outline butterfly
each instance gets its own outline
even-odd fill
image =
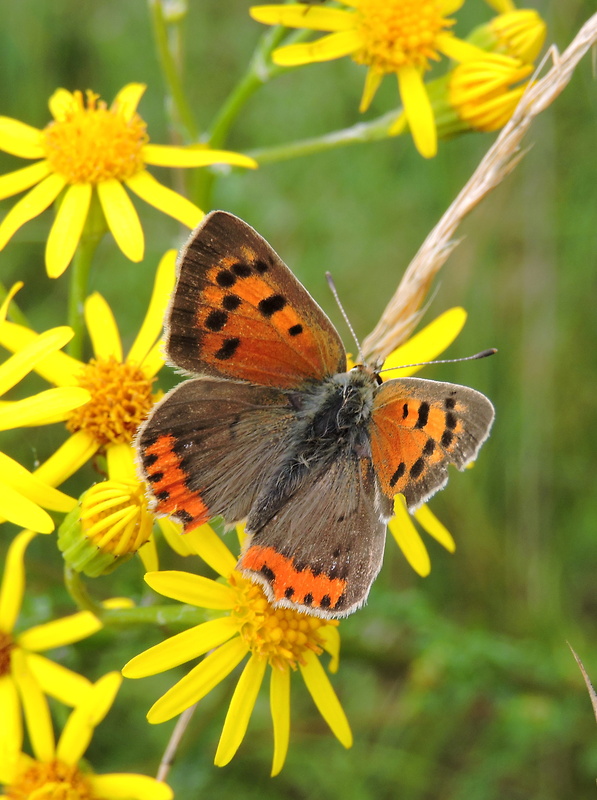
[[[267,242],[244,221],[228,213],[216,211],[207,215],[179,254],[177,282],[166,317],[166,355],[175,366],[193,377],[174,388],[157,404],[139,430],[136,441],[142,478],[149,484],[155,514],[173,516],[187,532],[218,516],[230,524],[246,519],[247,539],[236,568],[262,587],[272,603],[327,618],[344,617],[363,605],[381,566],[386,535],[395,495],[401,493],[412,511],[446,484],[448,463],[464,470],[488,435],[494,416],[493,406],[483,394],[464,386],[415,378],[381,379],[377,368],[362,363],[348,370],[346,351],[332,323]]]

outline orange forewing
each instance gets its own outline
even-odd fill
[[[194,233],[181,254],[178,285],[172,301],[168,330],[167,352],[174,363],[191,372],[245,380],[262,385],[290,388],[299,386],[308,380],[318,380],[346,369],[345,351],[338,335],[329,320],[265,240],[243,221],[223,212],[212,212]]]

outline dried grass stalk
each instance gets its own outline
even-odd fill
[[[369,361],[386,356],[408,337],[417,324],[422,313],[420,309],[436,275],[458,243],[453,237],[459,225],[471,210],[491,191],[496,188],[517,165],[524,154],[520,149],[520,144],[533,119],[553,102],[568,83],[579,61],[597,41],[597,14],[593,14],[561,56],[553,45],[550,51],[553,64],[546,76],[531,85],[521,99],[512,117],[482,160],[470,179],[424,242],[407,269],[394,295],[388,304],[375,328],[363,342],[363,352]]]

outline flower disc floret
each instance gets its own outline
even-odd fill
[[[115,358],[102,359],[90,359],[83,369],[78,379],[79,385],[92,393],[90,402],[71,413],[67,426],[73,432],[83,430],[101,445],[130,442],[139,426],[151,408],[155,400],[151,391],[153,380],[148,378],[138,365],[130,362],[119,363]]]
[[[283,670],[288,665],[294,670],[300,665],[305,665],[305,654],[310,651],[319,656],[323,651],[324,640],[321,635],[321,629],[331,625],[338,626],[337,620],[325,620],[286,608],[276,608],[272,606],[260,586],[254,584],[237,573],[230,575],[230,585],[235,589],[238,599],[232,611],[232,616],[238,623],[241,636],[253,654],[267,658],[269,665]]]
[[[93,800],[94,796],[88,780],[77,767],[65,764],[58,760],[54,760],[48,763],[34,761],[19,775],[12,785],[7,787],[6,797],[12,800],[27,800],[34,797],[38,800]]]
[[[118,112],[118,106],[109,109],[96,93],[88,91],[86,106],[81,91],[75,91],[70,106],[64,113],[64,118],[50,122],[43,131],[43,146],[45,154],[53,172],[63,175],[69,184],[82,183],[96,184],[112,179],[125,181],[144,168],[143,147],[148,141],[145,121],[135,112],[129,119]]]
[[[357,29],[361,42],[361,46],[354,56],[356,62],[370,66],[380,73],[392,73],[405,66],[426,67],[429,59],[438,60],[439,56],[436,46],[437,35],[453,25],[453,21],[446,18],[436,0],[360,0],[358,7],[358,19]]]

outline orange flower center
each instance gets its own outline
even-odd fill
[[[43,139],[46,155],[53,172],[63,175],[69,183],[88,183],[95,184],[112,179],[124,181],[144,168],[142,149],[148,140],[145,123],[137,113],[126,119],[117,109],[110,109],[93,93],[88,90],[86,106],[81,92],[77,90],[74,94],[74,101],[62,119],[53,121],[46,126]]]
[[[361,40],[361,47],[353,56],[355,61],[370,67],[381,73],[397,72],[401,67],[408,66],[426,68],[428,59],[438,60],[436,37],[455,22],[444,17],[438,0],[360,0],[357,11],[358,18],[357,31]]]
[[[269,601],[260,587],[235,572],[229,578],[231,586],[237,590],[238,600],[231,615],[239,622],[240,634],[252,652],[267,658],[272,667],[285,668],[287,665],[296,670],[298,663],[305,664],[304,653],[310,650],[318,655],[322,653],[324,641],[321,635],[321,630],[329,625],[338,626],[337,620],[325,620],[284,608],[274,608]]]
[[[14,646],[14,641],[11,635],[0,631],[0,678],[9,673],[11,668],[11,663],[10,652]]]
[[[127,362],[121,363],[112,358],[107,359],[93,359],[84,367],[79,379],[79,385],[91,392],[91,401],[72,412],[66,426],[73,432],[83,430],[101,445],[131,442],[136,430],[151,408],[155,400],[151,392],[153,380],[146,377],[139,366]]]
[[[29,800],[33,797],[37,800],[93,800],[93,794],[87,778],[74,766],[67,765],[56,760],[49,763],[34,762],[29,764],[24,771],[20,773],[14,783],[6,788],[6,797],[12,800]]]

